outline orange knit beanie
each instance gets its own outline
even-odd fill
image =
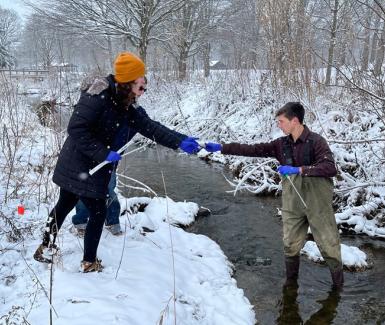
[[[140,58],[133,54],[129,52],[121,52],[117,57],[114,63],[115,75],[115,80],[119,83],[126,83],[137,79],[145,75],[145,64]]]

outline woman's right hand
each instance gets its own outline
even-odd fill
[[[113,162],[115,162],[121,160],[122,158],[120,154],[114,151],[110,151],[107,157],[106,156],[106,161]]]

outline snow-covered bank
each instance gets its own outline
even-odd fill
[[[235,280],[231,278],[231,266],[218,245],[207,237],[186,232],[179,228],[168,223],[185,225],[191,223],[199,207],[194,203],[182,203],[163,198],[134,198],[121,200],[122,207],[129,207],[136,203],[148,203],[145,211],[121,216],[121,223],[125,228],[125,236],[116,237],[104,230],[98,252],[105,268],[102,273],[90,274],[83,274],[78,271],[82,253],[82,241],[70,232],[70,217],[63,226],[59,240],[61,251],[54,265],[53,281],[54,324],[155,324],[162,319],[162,324],[174,324],[174,316],[179,324],[254,324],[255,320],[251,305],[245,297],[242,290],[237,288]],[[22,245],[12,245],[1,242],[3,273],[9,274],[1,283],[1,315],[14,312],[21,319],[25,318],[29,324],[43,324],[49,322],[49,303],[43,291],[49,292],[50,272],[45,264],[38,263],[32,259],[32,255],[38,244],[40,239],[27,241]],[[28,213],[24,217],[31,220],[37,218],[44,220],[45,212],[38,216]],[[153,230],[145,233],[143,227]],[[19,306],[17,310],[11,306]]]

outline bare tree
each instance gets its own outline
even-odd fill
[[[206,27],[199,40],[200,44],[200,51],[203,62],[204,73],[204,77],[208,77],[210,73],[210,63],[211,57],[212,43],[218,42],[217,38],[219,29],[224,26],[225,22],[231,14],[236,14],[237,10],[232,10],[231,5],[231,1],[217,0],[206,0],[206,4],[203,10],[203,25]]]
[[[261,27],[261,36],[263,40],[263,45],[266,49],[266,54],[267,66],[271,69],[275,82],[281,81],[287,86],[293,86],[297,87],[300,83],[301,78],[307,80],[308,85],[310,82],[310,77],[306,70],[302,78],[303,69],[305,68],[310,72],[311,64],[310,49],[314,42],[310,18],[310,14],[312,7],[308,8],[308,2],[300,0],[294,1],[279,1],[267,0],[262,2],[262,9],[260,21]]]
[[[362,41],[361,62],[361,70],[363,71],[367,71],[369,63],[370,52],[371,30],[371,25],[373,17],[373,11],[368,8],[364,8],[364,16],[361,21],[359,18],[359,22],[362,24],[363,28],[363,36],[361,37]]]
[[[333,64],[334,58],[334,53],[336,42],[337,32],[338,12],[340,8],[340,5],[339,0],[333,0],[331,4],[329,4],[331,12],[332,12],[332,19],[330,31],[330,38],[328,51],[327,66],[326,77],[325,81],[326,85],[330,85],[332,67],[335,65]]]
[[[231,5],[227,8],[223,23],[219,27],[218,32],[215,36],[222,45],[230,48],[233,55],[232,60],[227,59],[227,63],[237,68],[251,68],[255,67],[260,59],[258,56],[258,48],[260,45],[259,39],[260,33],[260,25],[258,21],[259,11],[261,7],[261,1],[249,0],[236,1],[231,1]]]
[[[178,77],[180,81],[186,78],[187,70],[187,62],[189,58],[195,55],[202,50],[205,46],[209,46],[208,39],[209,32],[215,28],[222,16],[221,16],[218,8],[219,0],[200,0],[198,1],[189,1],[179,10],[174,13],[171,20],[165,26],[166,30],[167,40],[163,43],[166,50],[169,54],[173,56],[178,66]]]
[[[158,28],[168,19],[172,12],[181,8],[186,0],[70,0],[66,1],[56,0],[40,0],[37,4],[36,1],[29,1],[29,6],[33,8],[40,16],[45,18],[53,25],[60,29],[71,30],[82,35],[105,36],[109,36],[121,39],[126,38],[138,51],[143,60],[146,60],[148,44],[153,41],[163,39],[164,37],[162,29]]]
[[[363,27],[366,33],[364,40],[364,46],[362,60],[362,70],[365,71],[368,66],[369,61],[373,66],[373,74],[378,77],[381,76],[383,63],[385,58],[385,7],[380,0],[366,0],[364,1],[356,0],[359,5],[356,14],[360,23]],[[362,18],[359,9],[363,9],[367,17]],[[370,45],[370,34],[373,34],[372,38],[371,47]]]
[[[20,25],[20,19],[16,12],[8,9],[4,9],[0,7],[0,67],[11,66],[15,64],[15,58],[12,53],[17,42],[19,37]]]
[[[384,61],[385,55],[385,6],[383,2],[379,0],[374,0],[375,5],[374,9],[377,16],[378,15],[379,16],[382,22],[382,26],[381,35],[378,42],[376,59],[374,69],[374,73],[376,76],[380,76],[381,74],[382,65]]]
[[[23,47],[28,48],[28,52],[33,55],[33,59],[36,67],[49,68],[57,55],[57,32],[48,27],[43,23],[42,23],[37,15],[33,14],[28,18],[25,26],[23,36]]]
[[[382,72],[382,66],[384,61],[385,53],[385,19],[382,23],[381,28],[382,29],[380,35],[377,45],[376,53],[376,57],[374,67],[374,73],[376,76],[380,76]]]

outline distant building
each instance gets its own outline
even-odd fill
[[[227,69],[227,66],[223,63],[220,61],[210,61],[210,70],[223,70]]]

